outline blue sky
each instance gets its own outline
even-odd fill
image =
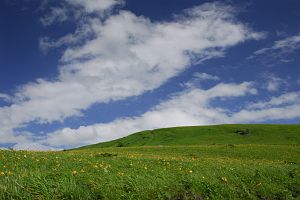
[[[300,19],[300,2],[296,0],[281,1],[261,0],[245,1],[153,0],[149,1],[129,0],[34,0],[10,1],[0,1],[0,148],[12,147],[16,149],[55,149],[68,148],[115,139],[141,130],[175,126],[205,125],[231,123],[299,123],[300,115]]]

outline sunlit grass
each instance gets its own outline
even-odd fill
[[[73,151],[51,152],[5,151],[0,151],[0,199],[6,199],[177,199],[263,199],[299,199],[300,189],[299,169],[300,157],[299,145],[200,145],[195,146],[149,147],[105,148]]]

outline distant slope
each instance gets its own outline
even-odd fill
[[[185,127],[163,128],[164,129],[149,130],[136,133],[123,138],[107,142],[81,147],[79,149],[114,147],[150,146],[155,146],[164,145],[168,146],[177,145],[192,145],[215,144],[300,144],[300,124],[296,125],[266,125],[247,124],[243,125],[223,125],[205,126]]]

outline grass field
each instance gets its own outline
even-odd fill
[[[261,132],[256,124],[251,127],[247,125],[248,130],[247,134],[240,134],[236,129],[245,130],[245,126],[237,125],[230,125],[222,128],[222,126],[177,128],[173,129],[163,129],[139,133],[110,143],[98,144],[96,149],[95,145],[75,150],[55,152],[0,151],[0,199],[153,199],[242,199],[300,199],[300,164],[299,125],[287,126],[261,126]],[[164,135],[164,131],[178,139],[173,139]],[[285,133],[278,133],[278,129],[285,130]],[[221,128],[224,133],[214,132]],[[187,137],[179,135],[184,133],[185,128]],[[194,133],[194,138],[185,139]],[[182,137],[183,141],[174,142]],[[162,140],[164,136],[170,140]],[[210,133],[201,130],[208,130],[209,127]],[[215,133],[215,137],[208,135]],[[203,132],[203,141],[200,136]],[[162,143],[157,142],[161,138]],[[268,130],[273,128],[273,132]]]
[[[255,125],[251,124],[245,125],[234,125],[222,125],[206,126],[184,127],[166,128],[162,129],[150,130],[139,132],[120,139],[108,142],[91,145],[80,148],[83,149],[94,148],[113,147],[122,146],[126,147],[141,146],[157,146],[166,145],[170,146],[175,145],[196,145],[219,144],[295,144],[300,144],[300,125]],[[248,130],[249,134],[242,135],[235,133],[239,130]]]

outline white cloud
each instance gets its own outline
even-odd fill
[[[33,142],[21,142],[23,143],[18,143],[15,145],[13,147],[14,150],[22,150],[39,151],[50,151],[59,150],[61,149],[51,147],[37,143]]]
[[[124,2],[123,0],[65,0],[71,5],[73,5],[81,7],[85,9],[85,11],[90,13],[95,12],[102,12],[106,10],[108,10],[117,5],[121,5],[125,3]]]
[[[282,87],[287,84],[286,80],[285,80],[281,78],[276,76],[276,75],[269,73],[265,73],[262,75],[265,80],[265,83],[263,84],[263,88],[267,90],[268,91],[273,92],[278,91]]]
[[[48,37],[43,37],[39,39],[39,46],[41,50],[45,53],[54,48],[63,47],[61,46],[66,47],[76,45],[80,44],[78,43],[83,43],[87,41],[93,37],[93,33],[91,29],[90,28],[89,24],[83,24],[79,27],[78,27],[74,33],[68,34],[62,37],[57,40],[54,40]]]
[[[50,12],[40,18],[40,22],[41,22],[43,26],[50,26],[54,24],[55,23],[59,23],[64,22],[71,19],[75,19],[77,21],[83,18],[85,18],[90,14],[97,14],[98,17],[104,17],[108,16],[113,8],[118,5],[123,5],[125,2],[122,0],[64,0],[60,2],[60,6],[52,7],[50,8]],[[46,7],[48,3],[46,0],[46,2],[41,4],[43,10],[45,9],[45,5]]]
[[[217,76],[212,75],[205,73],[201,73],[197,72],[193,74],[194,77],[201,81],[211,80],[213,81],[217,81],[221,79]]]
[[[6,102],[10,102],[11,101],[11,97],[10,96],[6,94],[0,93],[0,101],[1,99]]]
[[[189,81],[179,85],[182,85],[180,86],[187,87],[193,87],[199,85],[199,83],[203,82],[204,81],[217,81],[221,79],[217,76],[215,76],[205,73],[201,73],[197,72],[193,74],[193,79],[192,79]]]
[[[54,146],[74,146],[93,143],[115,139],[129,134],[135,132],[143,130],[166,127],[183,126],[214,124],[226,122],[228,121],[227,110],[220,108],[211,106],[210,104],[211,100],[216,99],[228,100],[237,97],[255,93],[256,91],[250,82],[245,82],[240,84],[219,84],[207,90],[192,88],[186,90],[178,94],[174,95],[168,100],[161,103],[142,115],[137,117],[119,119],[107,124],[97,124],[89,126],[82,126],[77,129],[66,128],[49,134],[46,140],[41,142],[47,145]]]
[[[300,91],[292,92],[282,94],[279,96],[273,97],[267,101],[262,101],[249,104],[246,109],[243,109],[238,112],[231,115],[230,120],[237,123],[244,123],[259,122],[276,120],[291,119],[295,118],[300,117]]]
[[[252,57],[251,55],[249,58],[253,58],[257,56],[265,56],[275,58],[281,58],[279,59],[283,62],[288,62],[292,61],[290,59],[286,59],[285,56],[294,52],[300,48],[300,32],[299,34],[292,36],[286,38],[281,40],[275,41],[273,45],[271,47],[260,49],[254,52]]]
[[[280,81],[278,80],[272,80],[268,81],[266,85],[266,89],[269,91],[277,91],[278,90],[280,85]]]
[[[249,39],[260,39],[260,34],[252,31],[246,26],[236,20],[232,8],[219,3],[208,3],[187,10],[180,16],[169,22],[152,22],[146,18],[137,16],[127,11],[121,11],[117,14],[109,17],[103,21],[94,16],[88,16],[86,20],[79,23],[79,27],[75,33],[51,42],[50,47],[60,46],[64,43],[67,47],[62,57],[62,64],[59,68],[59,76],[54,80],[39,79],[33,82],[19,87],[13,98],[13,105],[0,108],[0,137],[5,133],[11,132],[16,128],[23,127],[32,122],[37,123],[51,123],[55,121],[62,121],[68,117],[81,115],[81,111],[96,103],[105,103],[143,94],[144,92],[153,90],[159,87],[169,79],[175,76],[196,62],[222,55],[227,48]],[[92,33],[94,37],[82,40],[84,33]],[[81,32],[83,27],[89,30]]]
[[[33,140],[32,135],[32,134],[27,132],[23,132],[22,134],[15,133],[11,131],[4,131],[0,132],[0,144],[7,144],[20,143],[20,144]]]
[[[274,50],[281,50],[283,52],[287,53],[292,52],[300,48],[300,33],[294,36],[288,37],[282,40],[276,41],[275,42],[273,46],[271,48]]]
[[[275,107],[257,110],[243,110],[239,112],[232,116],[231,120],[236,122],[239,123],[244,123],[259,122],[275,120],[290,119],[300,117],[300,103],[296,103],[298,104],[293,104],[286,106],[279,107]]]
[[[270,108],[276,106],[283,106],[291,104],[300,104],[300,92],[290,92],[281,95],[277,97],[272,97],[269,101],[265,102],[263,102],[253,103],[248,106],[248,108],[253,109],[261,109]]]
[[[52,7],[50,13],[49,13],[41,18],[40,17],[40,22],[41,22],[43,26],[49,26],[53,24],[55,22],[63,22],[67,20],[68,18],[68,12],[67,8],[63,6],[64,7]]]

